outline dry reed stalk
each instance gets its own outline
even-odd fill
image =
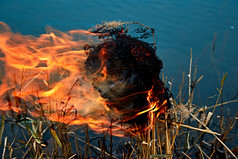
[[[214,134],[212,135],[225,147],[232,156],[236,159],[238,159],[230,149],[224,144],[220,138],[219,138]],[[198,119],[192,114],[190,113],[191,116],[201,124],[208,130],[211,131],[205,124]]]

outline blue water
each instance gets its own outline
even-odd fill
[[[151,0],[147,1],[137,0],[125,0],[121,1],[115,0],[108,1],[104,0],[48,0],[0,0],[0,20],[8,24],[14,32],[19,32],[23,34],[31,34],[36,36],[45,33],[45,27],[48,25],[60,30],[65,31],[73,29],[87,29],[104,21],[120,20],[125,21],[133,21],[140,22],[155,29],[157,38],[158,56],[163,60],[164,64],[163,72],[167,76],[169,81],[174,77],[172,92],[176,95],[182,78],[182,72],[185,72],[185,81],[187,84],[188,78],[187,78],[189,63],[190,47],[193,51],[193,68],[198,65],[197,77],[204,75],[204,77],[197,87],[195,94],[195,102],[201,106],[212,104],[216,97],[208,102],[208,97],[215,95],[219,92],[215,89],[220,87],[220,82],[224,73],[228,71],[228,76],[225,82],[224,95],[224,102],[233,99],[237,99],[236,95],[238,91],[238,68],[238,1],[236,0],[185,0],[181,1],[175,0]],[[231,104],[224,107],[230,109],[234,115],[237,110],[237,104]],[[215,45],[215,52],[211,51],[215,32],[217,35]],[[188,90],[185,84],[184,93]]]

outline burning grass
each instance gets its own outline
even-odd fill
[[[215,105],[206,107],[200,107],[193,103],[195,87],[203,77],[196,78],[196,69],[192,72],[192,49],[189,69],[188,98],[187,102],[181,92],[185,85],[183,80],[178,96],[173,98],[164,85],[167,81],[158,77],[163,63],[155,56],[156,48],[154,36],[154,30],[139,23],[110,22],[99,25],[89,31],[75,30],[65,33],[49,28],[47,34],[42,35],[38,38],[11,33],[7,24],[1,23],[0,53],[1,67],[4,66],[0,89],[2,117],[0,131],[0,140],[2,151],[2,157],[13,158],[111,158],[229,158],[237,158],[237,147],[229,143],[229,139],[238,134],[235,130],[237,117],[221,116],[218,123],[219,128],[210,129],[216,107],[227,103],[219,103],[227,73],[223,77]],[[134,37],[129,35],[134,25],[138,26],[134,30]],[[141,39],[147,39],[152,36],[152,43],[142,41]],[[173,83],[170,82],[170,91]]]

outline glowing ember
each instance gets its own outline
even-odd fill
[[[111,122],[108,115],[112,118],[116,127],[113,131],[118,131],[121,127],[120,123],[135,124],[144,130],[151,127],[155,118],[164,113],[164,109],[169,105],[168,101],[169,96],[162,83],[159,79],[159,74],[162,67],[162,63],[156,56],[154,48],[147,43],[127,35],[127,31],[120,26],[113,28],[104,25],[95,27],[93,31],[75,30],[64,33],[48,27],[47,32],[39,37],[29,36],[12,33],[9,27],[4,23],[0,22],[0,66],[3,76],[0,84],[0,109],[4,111],[12,110],[18,113],[29,113],[33,116],[45,115],[49,120],[71,124],[79,125],[87,123],[94,131],[103,131],[102,124],[105,128],[110,126]],[[145,124],[149,119],[149,125]]]

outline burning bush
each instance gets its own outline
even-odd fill
[[[162,68],[162,62],[156,55],[156,49],[150,44],[141,40],[137,37],[133,37],[127,34],[128,30],[120,25],[115,27],[111,27],[107,24],[97,28],[94,32],[100,37],[106,39],[103,43],[93,46],[86,45],[85,48],[88,56],[85,65],[88,77],[93,79],[93,86],[106,101],[108,107],[118,113],[123,122],[136,123],[137,126],[145,126],[148,120],[151,120],[151,113],[154,112],[156,117],[164,113],[165,108],[170,106],[169,99],[170,95],[164,87],[164,83],[160,80],[159,75]],[[143,30],[144,32],[148,30]]]

